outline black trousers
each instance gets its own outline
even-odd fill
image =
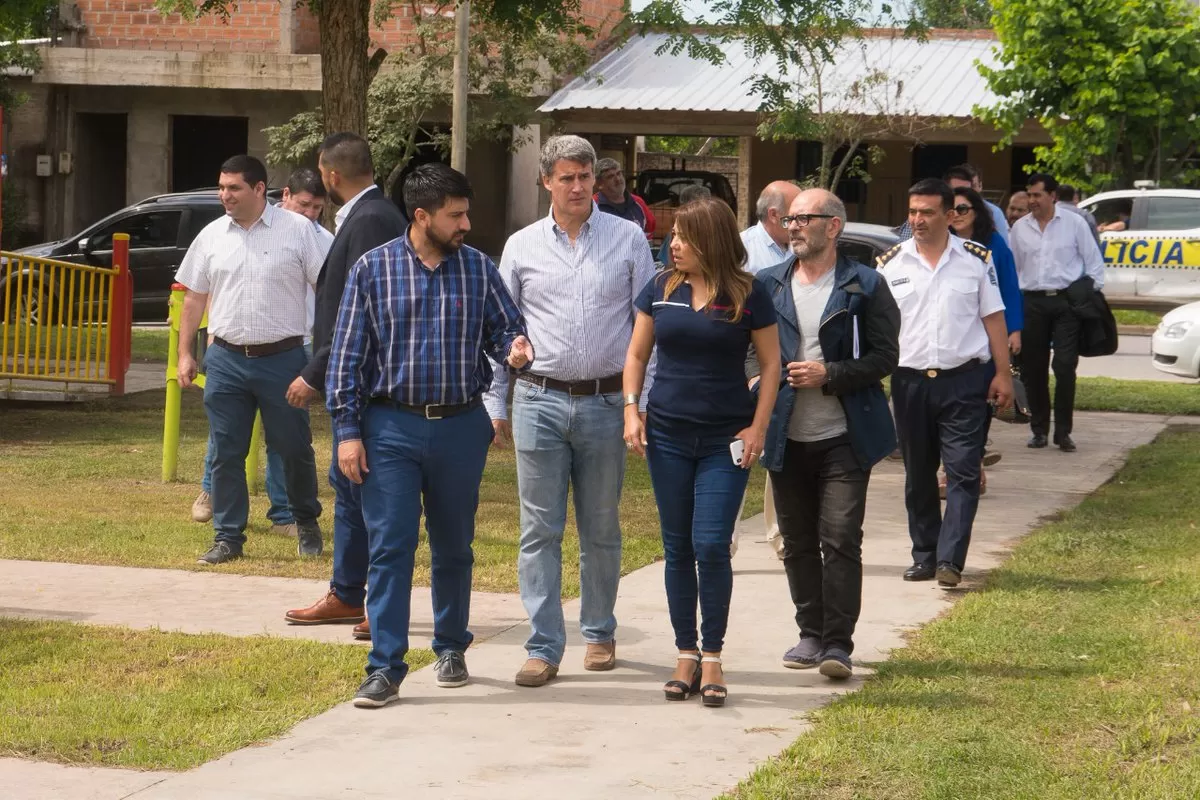
[[[1079,320],[1071,309],[1065,291],[1052,296],[1024,293],[1024,326],[1022,332],[1022,349],[1019,359],[1021,375],[1026,387],[1031,414],[1031,429],[1034,434],[1049,435],[1051,402],[1049,391],[1049,369],[1053,369],[1056,380],[1053,408],[1055,440],[1072,432],[1080,333]]]
[[[837,647],[849,654],[853,649],[852,638],[861,609],[863,524],[870,471],[861,469],[846,435],[818,442],[787,442],[782,471],[772,473],[771,482],[780,533],[784,543],[783,559],[800,636],[820,639],[825,647]]]
[[[987,433],[986,421],[990,411],[986,396],[996,369],[992,361],[953,375],[930,378],[901,371],[893,375],[891,385],[899,443],[906,469],[905,497],[914,564],[930,565],[948,563],[961,571],[964,566],[978,504],[983,452]],[[947,479],[946,508],[943,517],[937,478],[939,463],[944,465]]]

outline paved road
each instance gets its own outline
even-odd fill
[[[1111,356],[1081,359],[1077,375],[1092,377],[1107,377],[1121,379],[1142,380],[1193,383],[1197,381],[1167,374],[1154,368],[1151,362],[1151,336],[1121,335],[1118,352]]]

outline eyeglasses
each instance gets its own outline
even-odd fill
[[[956,213],[960,215],[964,215],[974,210],[972,205],[968,204],[961,204],[961,205],[954,206],[952,210]]]
[[[813,219],[832,219],[835,215],[825,214],[798,214],[794,215],[784,216],[780,218],[780,222],[784,227],[788,227],[794,222],[800,227],[807,227]]]

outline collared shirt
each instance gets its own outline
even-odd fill
[[[741,232],[741,237],[748,254],[746,269],[752,274],[756,274],[761,270],[778,264],[788,259],[790,252],[788,247],[779,245],[771,236],[760,220],[757,224]]]
[[[340,229],[353,208],[368,192],[379,189],[376,185],[372,184],[359,192],[347,201],[338,211],[335,215],[335,232]]]
[[[902,244],[898,253],[884,264],[881,271],[900,309],[901,317],[899,366],[916,369],[947,369],[957,367],[974,358],[989,362],[991,355],[988,335],[982,318],[1005,310],[989,254],[986,262],[965,249],[963,240],[951,234],[947,246],[935,267],[931,267],[917,252],[916,241],[911,239]]]
[[[1064,290],[1072,283],[1085,275],[1092,277],[1098,290],[1103,287],[1104,259],[1083,218],[1077,214],[1065,212],[1056,205],[1054,215],[1044,229],[1032,213],[1014,223],[1012,231],[1012,248],[1021,289],[1025,291]]]
[[[1088,227],[1090,232],[1098,247],[1103,250],[1096,220],[1093,214],[1089,211],[1079,208],[1076,204],[1060,201],[1056,205],[1065,210],[1073,212],[1083,218]]]
[[[487,356],[501,363],[508,355],[514,338],[527,333],[523,317],[505,287],[493,262],[483,253],[465,245],[432,270],[424,266],[412,246],[407,230],[405,235],[365,254],[349,271],[336,326],[327,377],[326,397],[338,441],[360,439],[361,404],[373,396],[387,397],[407,405],[463,404],[482,393],[493,380]]]
[[[259,219],[246,229],[227,216],[215,220],[203,228],[189,248],[174,279],[197,293],[210,294],[208,333],[237,345],[267,344],[289,338],[307,336],[306,295],[309,287],[316,284],[326,253],[309,219],[268,203]]]
[[[305,345],[311,344],[313,326],[315,318],[315,290],[314,286],[309,286],[306,297],[306,332]],[[317,221],[312,221],[321,248],[323,261],[334,241],[334,234],[330,233],[326,228]]]
[[[530,371],[540,376],[570,382],[598,379],[622,373],[635,317],[634,301],[644,286],[655,276],[656,267],[646,239],[638,225],[600,210],[593,204],[592,213],[582,226],[573,244],[551,214],[512,235],[505,246],[499,268],[505,284],[527,320],[536,360]],[[492,419],[507,419],[508,374],[501,369],[484,401]],[[642,393],[643,407],[653,379],[649,370]]]

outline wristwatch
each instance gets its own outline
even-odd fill
[[[624,395],[624,406],[634,405],[638,405],[640,399],[638,394],[629,393]]]

